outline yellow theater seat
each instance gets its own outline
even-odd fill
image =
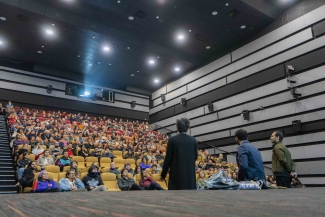
[[[105,187],[106,187],[108,191],[122,191],[118,188],[116,180],[116,175],[111,173],[102,173],[101,176],[102,179]]]

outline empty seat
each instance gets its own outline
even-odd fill
[[[45,170],[49,172],[50,173],[60,173],[60,167],[58,166],[52,165],[48,165],[50,166],[45,166]]]
[[[165,181],[160,181],[161,176],[159,175],[161,174],[153,174],[152,176],[153,180],[159,184],[160,186],[166,190],[168,190],[168,189],[167,185]]]
[[[102,179],[105,187],[109,190],[107,191],[122,191],[118,188],[116,180],[116,175],[111,173],[102,173],[101,176]]]
[[[77,162],[78,164],[78,168],[83,167],[85,167],[85,162],[84,157],[80,156],[74,156],[73,155],[72,160]]]
[[[111,158],[102,157],[100,160],[100,167],[110,167],[111,159]]]
[[[90,167],[93,163],[98,163],[98,158],[96,157],[87,157],[86,160],[86,167]]]

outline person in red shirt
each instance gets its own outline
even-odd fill
[[[164,190],[161,186],[152,179],[152,176],[151,178],[146,170],[142,170],[141,173],[141,178],[139,182],[140,187],[141,187],[146,190]]]

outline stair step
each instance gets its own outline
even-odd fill
[[[17,193],[17,186],[15,185],[0,185],[0,192],[1,192],[16,191]]]
[[[17,194],[17,191],[0,191],[0,194]]]
[[[0,173],[0,175],[11,176],[15,176],[16,174],[17,173],[13,170],[11,170],[5,171],[1,170]]]
[[[11,179],[13,180],[0,180],[0,187],[1,185],[4,186],[8,185],[8,186],[12,185],[16,185],[16,183],[17,183],[15,179]]]
[[[4,180],[11,181],[15,181],[15,175],[0,175],[0,181]]]

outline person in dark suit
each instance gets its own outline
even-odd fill
[[[176,124],[179,134],[170,138],[168,142],[166,156],[164,161],[163,168],[161,175],[161,178],[163,181],[166,177],[168,170],[170,169],[169,173],[169,177],[168,190],[183,190],[196,189],[196,181],[195,166],[195,162],[198,156],[197,151],[197,145],[196,139],[191,136],[187,134],[190,124],[189,120],[185,118],[180,118],[182,119],[177,119]]]
[[[262,157],[258,149],[254,146],[248,141],[248,135],[247,131],[243,129],[240,129],[235,132],[235,139],[238,145],[239,145],[238,150],[238,152],[236,158],[239,169],[238,176],[238,181],[254,180],[255,181],[259,180],[263,181],[263,185],[262,188],[267,188]]]

